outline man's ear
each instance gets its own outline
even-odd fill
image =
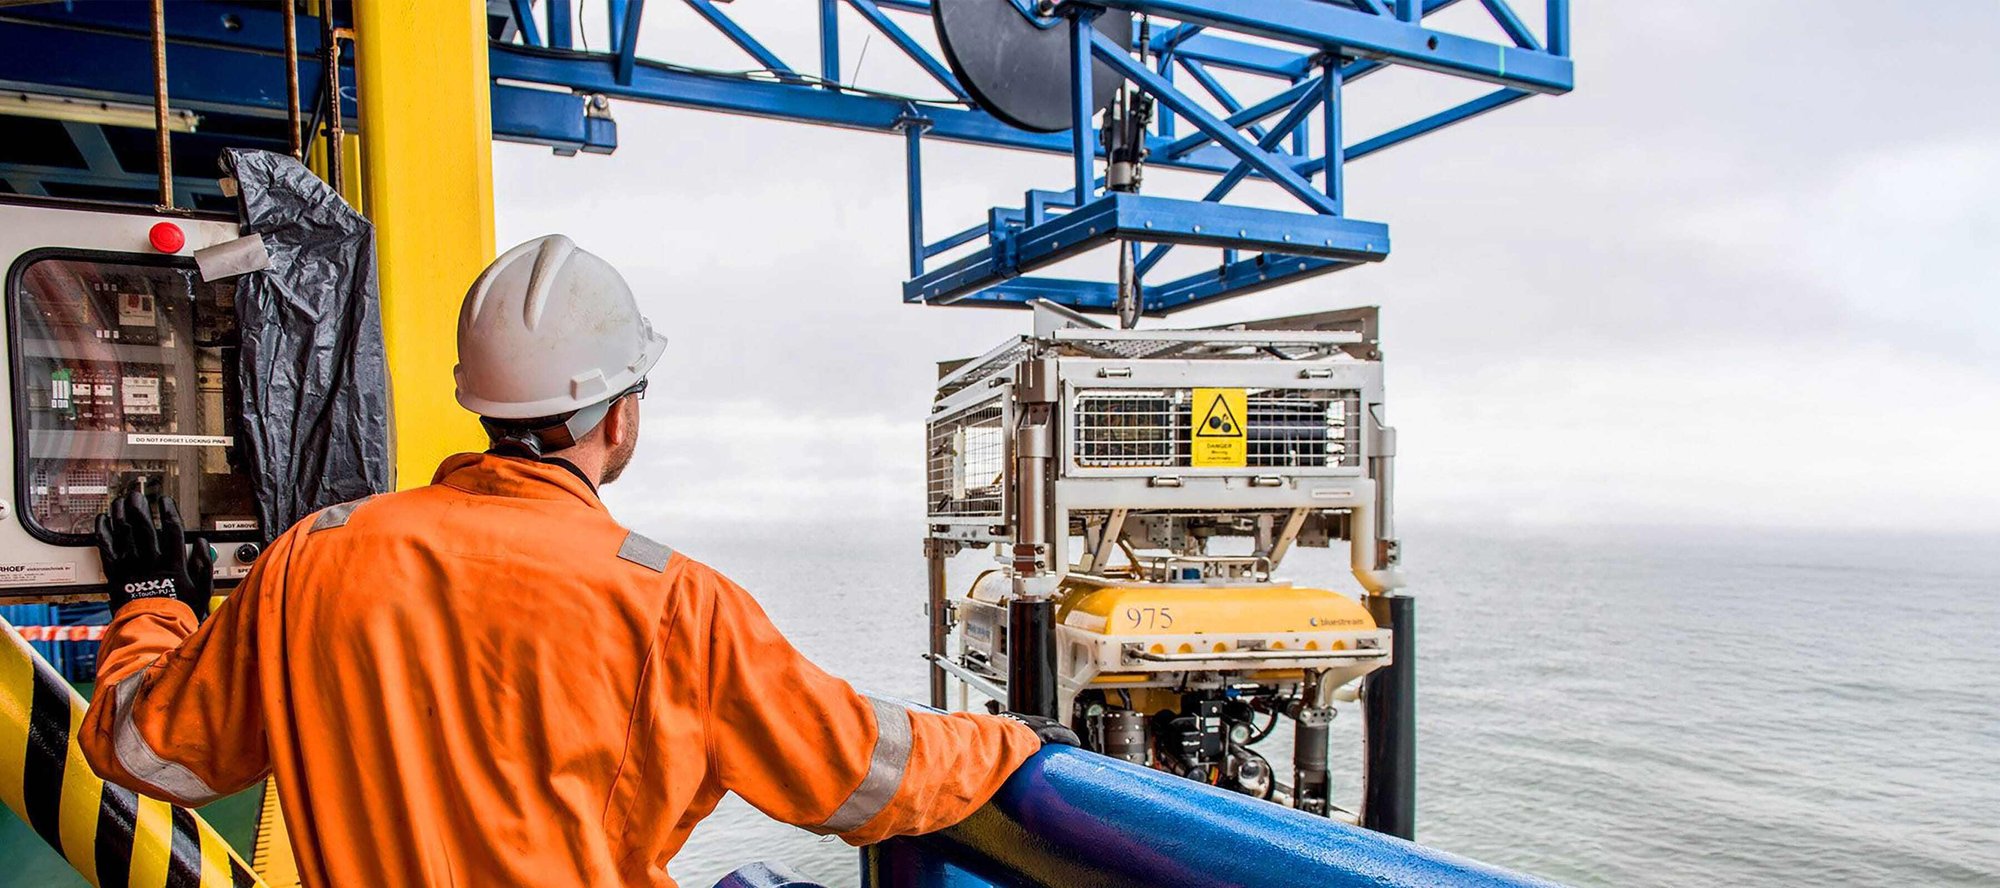
[[[638,397],[627,397],[620,400],[608,414],[604,425],[606,434],[606,445],[615,448],[636,440],[638,429]]]

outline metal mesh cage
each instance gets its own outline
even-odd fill
[[[1187,389],[1147,390],[1134,389],[1104,389],[1079,392],[1072,406],[1073,460],[1082,468],[1178,468],[1191,466],[1191,391]],[[1308,467],[1359,467],[1361,455],[1360,391],[1344,389],[1266,389],[1247,392],[1247,468]]]
[[[1078,393],[1073,409],[1075,464],[1085,467],[1167,467],[1188,464],[1189,390],[1097,390]]]
[[[1005,414],[1000,398],[932,422],[928,429],[927,483],[929,510],[932,515],[998,517],[1003,515],[1006,456]]]
[[[965,388],[982,382],[997,373],[1007,371],[1031,354],[1036,346],[1033,340],[1023,337],[1009,342],[982,356],[966,361],[954,370],[938,387],[935,397],[941,400]]]
[[[1247,399],[1248,465],[1255,467],[1359,467],[1361,457],[1360,437],[1361,433],[1360,394],[1358,390],[1292,389],[1251,392]]]

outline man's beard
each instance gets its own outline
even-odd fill
[[[604,471],[599,485],[607,485],[616,481],[631,461],[636,450],[637,436],[632,435],[607,456]]]

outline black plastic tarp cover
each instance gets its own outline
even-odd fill
[[[373,227],[324,182],[290,156],[265,151],[229,149],[223,160],[238,184],[244,235],[261,234],[271,261],[268,269],[239,276],[235,300],[242,344],[238,369],[243,411],[240,424],[254,478],[261,525],[268,540],[317,509],[386,490],[389,480],[387,373],[380,314]]]

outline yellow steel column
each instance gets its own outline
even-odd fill
[[[366,212],[376,226],[383,322],[392,387],[396,485],[400,488],[424,485],[444,455],[483,448],[485,440],[473,416],[458,406],[453,396],[454,337],[458,305],[466,288],[494,254],[489,67],[484,3],[473,0],[354,0],[357,28],[355,47]]]

